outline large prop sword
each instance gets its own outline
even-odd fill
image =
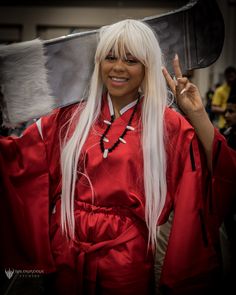
[[[2,95],[1,104],[4,125],[13,126],[20,122],[24,122],[44,115],[53,109],[74,103],[82,98],[88,86],[94,63],[94,58],[98,37],[98,30],[69,35],[46,41],[36,40],[18,43],[0,47],[0,82]],[[178,9],[162,15],[144,18],[143,21],[150,25],[156,32],[166,61],[167,67],[171,73],[171,61],[175,53],[179,55],[183,72],[193,69],[205,68],[215,62],[221,53],[224,41],[224,20],[215,0],[191,0],[184,6]]]

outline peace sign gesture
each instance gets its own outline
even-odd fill
[[[206,156],[208,167],[211,172],[212,168],[212,147],[214,135],[214,128],[205,110],[198,88],[193,84],[185,77],[183,77],[180,67],[178,56],[176,55],[173,61],[173,67],[176,80],[171,77],[166,68],[163,68],[163,74],[168,84],[176,99],[178,105],[188,118],[190,121],[194,129],[204,148]]]
[[[174,59],[173,60],[173,67],[174,73],[176,78],[174,79],[171,77],[166,68],[163,68],[163,74],[167,82],[167,83],[174,95],[177,103],[181,110],[191,119],[191,116],[196,114],[196,113],[204,111],[204,106],[202,102],[201,96],[197,87],[192,83],[188,80],[188,78],[182,76],[178,55],[176,54]]]

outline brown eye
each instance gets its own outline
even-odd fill
[[[110,55],[110,54],[106,56],[105,60],[110,61],[115,61],[117,59],[114,55]]]
[[[129,64],[135,64],[139,62],[135,59],[131,58],[127,58],[126,60],[125,58],[125,62]]]
[[[130,65],[135,64],[137,64],[139,61],[135,57],[128,53],[125,57],[124,59],[124,63],[125,62]]]

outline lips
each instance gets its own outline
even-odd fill
[[[126,82],[130,79],[123,77],[116,77],[110,76],[110,79],[115,82]]]

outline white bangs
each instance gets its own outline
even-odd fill
[[[131,54],[134,57],[140,61],[144,66],[148,66],[150,59],[150,50],[153,46],[152,47],[153,42],[156,38],[154,34],[147,25],[139,21],[133,20],[125,20],[110,26],[103,27],[100,32],[100,40],[98,45],[96,54],[95,59],[96,63],[100,63],[101,61],[105,59],[109,52],[113,52],[111,53],[118,57],[126,58],[127,53]]]

